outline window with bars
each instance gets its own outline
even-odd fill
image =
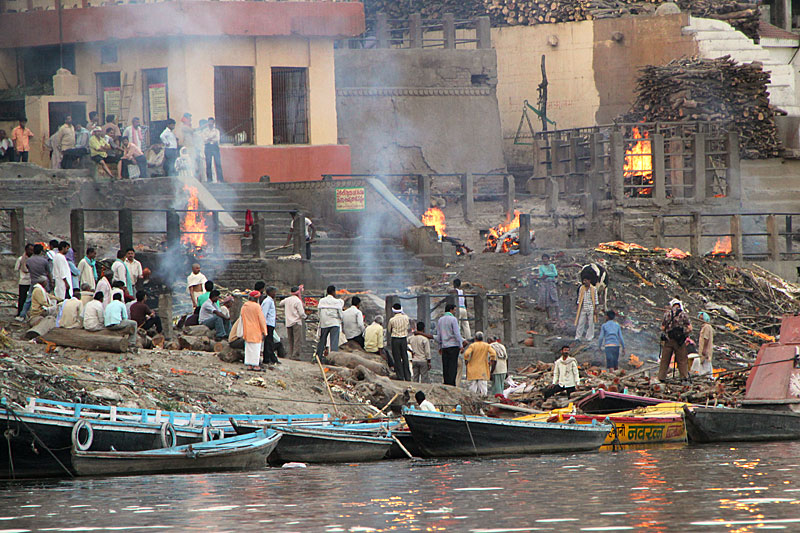
[[[308,68],[298,68],[276,67],[272,69],[272,99],[273,121],[273,144],[309,144],[308,127]]]

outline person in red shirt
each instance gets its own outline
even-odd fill
[[[146,331],[155,326],[157,332],[162,333],[163,329],[161,320],[154,311],[150,309],[145,302],[146,292],[141,290],[136,293],[136,302],[130,307],[130,319],[136,321],[139,328],[146,330]]]
[[[29,149],[30,145],[30,140],[34,135],[31,130],[26,127],[27,119],[23,118],[19,118],[19,125],[12,130],[11,139],[14,145],[15,155],[15,160],[18,162],[28,162]]]

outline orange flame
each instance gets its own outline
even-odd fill
[[[187,210],[181,223],[181,230],[189,233],[184,233],[181,238],[182,243],[198,248],[204,247],[207,243],[205,235],[208,229],[203,213],[198,210],[199,206],[198,191],[195,187],[184,186],[184,191],[189,192],[189,198],[187,202]]]
[[[636,141],[630,148],[626,150],[623,168],[623,174],[626,185],[634,186],[649,185],[653,185],[652,160],[652,145],[647,131],[642,135],[638,127],[632,127],[632,136]],[[628,196],[635,197],[649,197],[652,193],[652,187],[630,189]]]
[[[520,227],[520,211],[516,209],[512,220],[507,212],[505,224],[501,223],[494,227],[489,229],[486,239],[486,251],[495,251],[499,239],[506,233]],[[518,244],[518,239],[506,237],[502,244],[501,249],[503,253],[508,252],[514,244]]]
[[[446,230],[445,214],[437,207],[430,207],[421,217],[422,223],[426,226],[433,226],[440,237],[447,235]]]
[[[717,240],[712,251],[711,250],[711,255],[726,255],[731,253],[732,249],[732,242],[730,236],[726,236]]]

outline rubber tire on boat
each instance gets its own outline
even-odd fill
[[[93,429],[90,423],[84,419],[79,419],[74,425],[72,430],[71,439],[73,446],[80,451],[86,451],[90,449],[93,441]],[[87,437],[86,441],[82,443],[80,440],[80,433],[82,429],[86,429]]]
[[[172,424],[168,422],[162,424],[160,433],[161,439],[162,447],[167,448],[176,446],[177,436],[174,428]]]

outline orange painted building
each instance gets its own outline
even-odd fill
[[[47,154],[38,141],[54,132],[67,112],[77,115],[97,110],[101,117],[112,114],[126,126],[133,117],[140,117],[154,143],[170,117],[178,121],[187,112],[192,114],[195,128],[200,119],[214,116],[222,133],[223,170],[227,181],[256,181],[265,174],[273,181],[321,180],[321,173],[346,174],[350,173],[350,148],[337,142],[333,41],[364,32],[363,6],[357,2],[275,2],[182,0],[154,3],[107,5],[90,0],[58,10],[52,0],[0,0],[0,71],[0,89],[30,85],[54,75],[60,63],[75,75],[56,83],[55,95],[25,96],[24,111],[36,136],[30,159],[46,167]],[[0,128],[13,118],[13,106],[0,106]]]

